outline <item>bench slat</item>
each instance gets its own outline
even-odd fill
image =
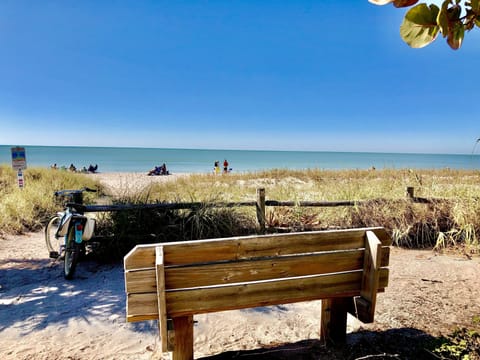
[[[362,284],[360,296],[365,300],[364,304],[366,304],[367,310],[358,312],[362,314],[360,320],[365,323],[369,323],[373,322],[376,304],[377,291],[379,280],[379,274],[381,263],[381,252],[382,250],[380,241],[373,232],[367,231],[366,234],[366,240],[364,270],[362,280]],[[361,305],[357,305],[358,309]],[[362,315],[367,313],[367,316]]]
[[[165,279],[164,264],[163,247],[159,245],[156,249],[156,278],[157,298],[158,314],[159,312],[158,320],[158,324],[162,351],[164,352],[168,351],[167,324],[167,313],[165,291]]]
[[[155,264],[155,247],[161,244],[164,248],[165,266],[196,263],[200,259],[205,262],[228,260],[249,259],[253,253],[255,257],[262,256],[272,256],[333,250],[345,250],[364,247],[365,241],[365,232],[369,230],[374,232],[384,246],[391,246],[391,240],[384,228],[365,228],[361,229],[355,229],[324,231],[253,236],[191,241],[171,243],[144,245],[138,245],[124,257],[125,270],[144,268],[153,268]]]
[[[204,286],[272,279],[328,273],[343,272],[363,269],[365,250],[353,250],[331,253],[305,254],[297,256],[276,257],[271,259],[261,259],[254,261],[227,262],[180,267],[165,267],[165,289],[173,289]],[[155,269],[144,269],[137,271],[129,271],[125,273],[127,293],[142,293],[156,291]],[[385,246],[382,250],[381,266],[388,267],[390,248]]]
[[[360,295],[362,279],[362,270],[354,272],[315,276],[308,276],[277,280],[263,281],[245,284],[238,284],[223,286],[216,286],[166,292],[167,316],[173,317],[198,314],[215,311],[229,310],[290,303],[324,298],[341,297],[351,297]],[[127,294],[127,321],[131,322],[152,319],[158,319],[158,311],[157,292],[139,294]],[[379,292],[388,285],[388,269],[380,269]]]
[[[127,320],[129,322],[139,321],[154,320],[159,320],[157,293],[152,291],[151,293],[131,294],[127,294],[126,308]]]

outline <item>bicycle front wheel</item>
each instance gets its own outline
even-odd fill
[[[58,258],[61,254],[61,248],[64,243],[64,236],[57,236],[57,231],[61,220],[61,216],[55,215],[49,220],[45,229],[45,240],[50,259],[51,258]]]
[[[82,245],[75,242],[75,227],[71,226],[68,231],[65,247],[64,268],[64,277],[67,279],[72,279],[79,259]]]

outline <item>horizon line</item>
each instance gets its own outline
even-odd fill
[[[243,148],[212,148],[190,147],[162,147],[140,146],[132,145],[128,146],[82,145],[54,145],[32,144],[0,144],[0,146],[11,147],[63,147],[94,148],[115,149],[113,148],[136,149],[147,149],[170,150],[190,150],[213,151],[249,151],[272,152],[308,152],[331,153],[355,153],[378,154],[390,154],[433,155],[467,155],[478,156],[480,154],[470,153],[439,153],[441,152],[433,153],[425,152],[403,151],[373,151],[357,150],[351,151],[342,150],[344,151],[334,150],[326,150],[288,149],[259,149],[253,148],[249,149]]]

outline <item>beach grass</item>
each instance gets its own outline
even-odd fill
[[[0,166],[0,235],[15,234],[20,234],[29,231],[37,231],[42,229],[49,217],[55,214],[55,212],[62,209],[62,204],[58,203],[53,195],[55,191],[65,189],[79,189],[85,186],[102,190],[103,186],[100,183],[82,174],[73,173],[65,171],[54,170],[42,168],[33,168],[24,170],[24,188],[19,188],[17,178],[17,172],[10,167],[6,166]],[[93,195],[87,195],[92,199]]]
[[[383,226],[389,231],[396,245],[415,248],[435,248],[439,250],[455,247],[470,253],[479,253],[478,238],[480,234],[480,172],[468,170],[413,170],[409,169],[393,170],[350,170],[336,171],[314,170],[298,171],[277,169],[271,171],[224,175],[196,174],[171,181],[156,183],[142,190],[144,198],[138,202],[202,202],[206,204],[226,202],[255,201],[257,188],[265,188],[267,200],[288,201],[358,201],[357,206],[325,207],[267,207],[266,215],[267,231],[305,231],[321,229],[334,229],[373,226]],[[222,237],[257,232],[255,207],[242,207],[230,209],[215,209],[207,206],[203,209],[195,211],[177,211],[175,215],[170,214],[169,231],[162,231],[161,241],[195,239],[209,237]],[[416,203],[406,196],[406,187],[414,187],[415,196],[431,200],[427,203]],[[137,192],[133,200],[129,196],[119,199],[120,203],[131,203],[139,200]],[[142,231],[136,230],[131,232],[142,233],[149,226],[144,226]],[[230,220],[225,221],[225,213],[231,214]],[[182,233],[171,232],[176,226]],[[133,220],[119,221],[127,224]]]
[[[248,201],[255,202],[257,189],[264,188],[267,200],[288,201],[356,201],[356,206],[324,207],[304,207],[300,206],[280,207],[268,206],[266,212],[267,231],[306,231],[320,229],[335,229],[371,226],[383,226],[389,231],[396,245],[407,247],[445,249],[455,247],[472,254],[479,252],[480,220],[480,172],[471,170],[413,170],[409,169],[359,170],[309,170],[301,171],[277,169],[269,171],[225,175],[197,174],[176,177],[168,181],[152,182],[146,187],[136,187],[132,184],[125,184],[126,190],[118,192],[111,200],[113,204],[126,204],[198,202],[204,204],[193,210],[137,210],[109,213],[98,216],[98,233],[113,238],[111,246],[119,257],[138,242],[160,242],[243,235],[258,232],[255,206],[226,208],[212,207],[211,203]],[[0,197],[1,233],[15,233],[40,229],[50,214],[61,209],[52,196],[55,190],[87,186],[101,188],[101,184],[92,177],[47,169],[26,169],[25,174],[26,187],[20,190],[16,183],[16,173],[8,167],[0,167],[1,199]],[[414,203],[406,195],[406,187],[413,187],[416,197],[428,199],[429,203]],[[106,249],[104,253],[112,253],[111,249]]]

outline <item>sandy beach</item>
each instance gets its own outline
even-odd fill
[[[0,239],[0,353],[2,359],[169,359],[171,355],[160,352],[156,322],[125,323],[125,296],[122,264],[101,265],[92,261],[80,262],[74,280],[68,281],[63,278],[62,263],[49,259],[41,232]],[[456,327],[470,324],[473,316],[480,314],[480,262],[478,258],[469,259],[460,255],[437,255],[428,250],[408,250],[392,248],[390,281],[385,293],[379,294],[375,322],[365,326],[349,316],[347,347],[356,343],[402,341],[406,344],[413,339],[447,333]],[[211,359],[248,357],[258,359],[330,359],[333,355],[319,341],[320,301],[208,314],[195,317],[195,358]],[[152,181],[175,181],[180,175],[149,177],[143,174],[91,174],[115,191],[127,185],[142,186]],[[389,351],[380,347],[376,349],[366,349],[366,355]]]
[[[152,184],[170,181],[175,181],[180,178],[189,176],[192,174],[184,173],[173,174],[167,175],[149,176],[145,173],[133,172],[109,172],[105,173],[100,173],[86,174],[90,177],[99,181],[111,191],[112,195],[121,195],[127,192],[140,190]]]

